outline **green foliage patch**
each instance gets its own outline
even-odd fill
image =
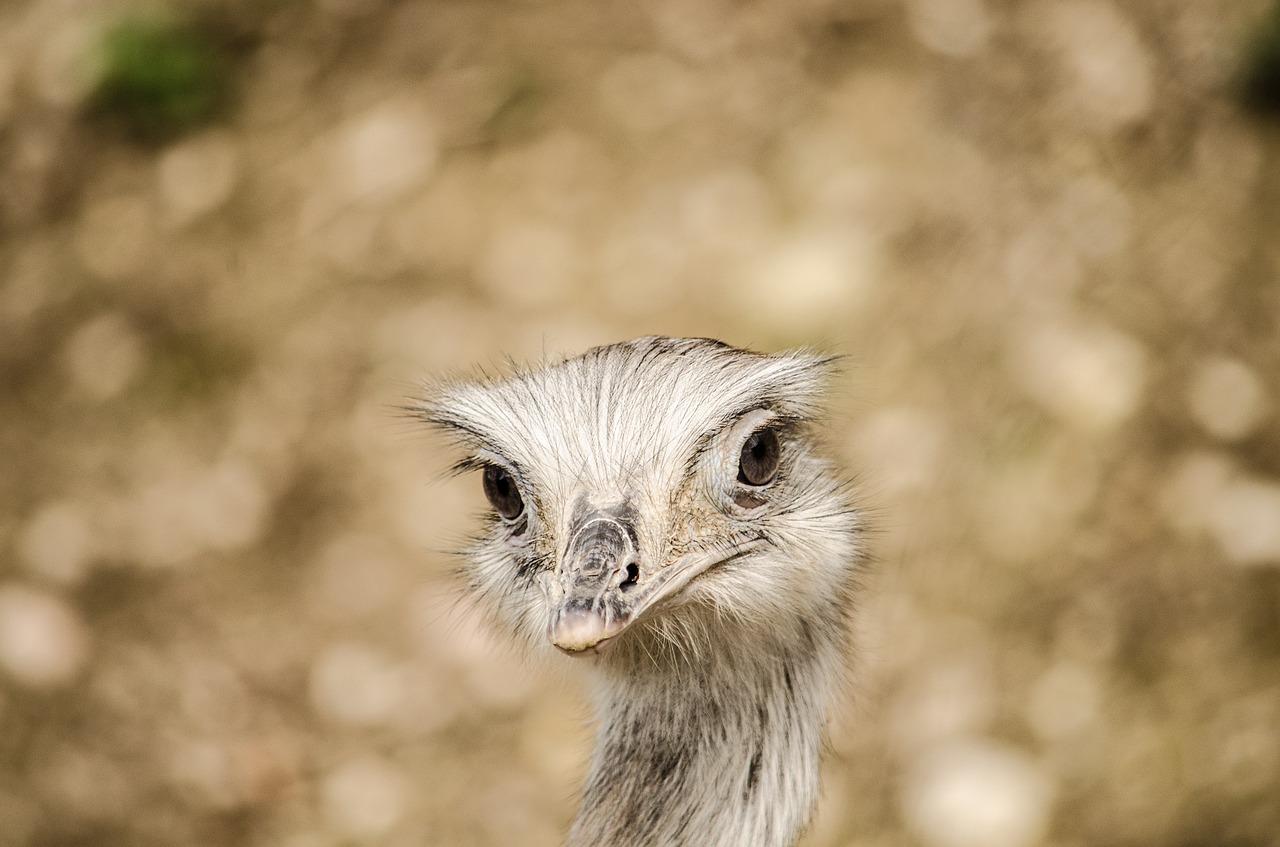
[[[103,75],[89,102],[95,116],[120,125],[127,133],[142,140],[161,141],[210,123],[226,107],[230,92],[230,55],[217,38],[193,25],[149,20],[135,20],[123,22],[108,32],[102,47]]]
[[[1247,105],[1259,112],[1280,116],[1280,2],[1276,2],[1268,14],[1261,19],[1248,41],[1241,70],[1242,95]]]

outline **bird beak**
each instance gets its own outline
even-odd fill
[[[628,596],[638,577],[634,532],[630,524],[609,513],[597,511],[584,516],[571,530],[570,543],[558,568],[551,588],[552,608],[548,624],[548,638],[560,650],[573,655],[583,655],[590,651],[597,651],[610,639],[622,632],[633,618],[633,604]]]

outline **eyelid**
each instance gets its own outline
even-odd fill
[[[449,470],[451,476],[459,476],[472,471],[481,470],[489,463],[475,456],[468,456],[452,464]]]
[[[757,432],[777,425],[779,421],[784,420],[785,416],[774,409],[762,406],[747,411],[740,415],[730,426],[726,428],[728,432],[740,432],[743,442]],[[749,427],[743,428],[748,422],[752,422]]]
[[[470,466],[479,468],[488,465],[499,467],[508,472],[519,483],[524,483],[524,475],[519,465],[496,453],[485,449],[478,449],[475,454],[466,461]]]
[[[742,439],[743,444],[753,436],[766,430],[773,430],[777,435],[781,446],[787,438],[791,434],[804,423],[803,419],[782,414],[776,414],[769,419],[745,433]]]

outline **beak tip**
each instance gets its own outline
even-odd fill
[[[564,610],[554,618],[548,629],[548,637],[552,644],[565,653],[576,656],[581,656],[598,651],[609,640],[618,634],[624,626],[621,622],[606,620],[604,615],[586,609],[573,608]]]

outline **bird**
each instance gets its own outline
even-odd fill
[[[479,473],[488,509],[460,567],[464,587],[495,626],[530,653],[585,671],[595,695],[595,744],[567,847],[789,847],[809,826],[819,794],[819,767],[830,717],[844,700],[864,556],[864,518],[853,491],[819,441],[825,391],[837,359],[809,351],[758,353],[711,339],[646,337],[590,349],[578,356],[429,384],[413,408],[419,418],[449,435],[464,455],[454,468]]]

